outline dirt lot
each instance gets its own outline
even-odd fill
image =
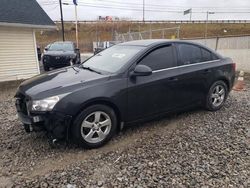
[[[170,116],[160,120],[133,127],[126,128],[107,145],[99,149],[93,150],[84,150],[71,145],[62,144],[56,149],[51,148],[45,135],[41,133],[26,134],[16,116],[13,96],[16,89],[11,89],[0,93],[0,123],[0,187],[99,187],[223,187],[250,187],[250,81],[247,81],[247,91],[237,92],[232,91],[224,108],[217,112],[209,112],[202,109],[198,109],[188,112]]]

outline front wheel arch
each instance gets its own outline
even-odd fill
[[[118,126],[117,117],[113,109],[105,105],[99,104],[94,104],[96,105],[91,105],[87,107],[80,113],[78,115],[73,121],[73,123],[70,129],[71,135],[71,139],[77,144],[85,148],[90,148],[88,149],[96,148],[100,147],[107,143],[114,135],[116,131]],[[86,121],[83,119],[87,117],[91,117],[92,112],[93,113],[97,113],[95,112],[100,111],[105,114],[107,112],[108,116],[112,122],[113,123],[109,131],[104,139],[97,142],[93,142],[91,140],[87,140],[87,138],[83,138],[82,134],[83,134],[81,131],[82,121]],[[87,125],[89,131],[93,133],[94,130],[95,133],[93,134],[97,134],[96,131],[98,132],[99,131],[100,133],[100,127],[99,127],[95,129],[95,127],[88,127]],[[93,126],[99,126],[99,121],[98,119],[98,124],[94,123],[95,125]],[[89,129],[93,129],[93,130],[89,130]],[[93,120],[89,121],[92,122]]]
[[[99,100],[95,100],[89,101],[84,103],[76,114],[73,118],[74,119],[85,109],[91,106],[96,105],[104,105],[109,107],[113,109],[117,118],[118,128],[117,130],[120,131],[121,129],[121,123],[123,120],[121,113],[121,112],[117,106],[113,103],[110,101],[103,99],[97,99]]]

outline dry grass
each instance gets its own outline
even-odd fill
[[[165,23],[142,24],[127,22],[110,23],[104,22],[106,23],[97,23],[89,24],[79,23],[79,35],[80,45],[81,51],[92,51],[92,41],[106,41],[114,39],[115,32],[122,33],[143,31],[153,29],[159,29],[164,28],[175,27],[180,26],[180,38],[189,38],[204,37],[205,33],[205,23],[193,24],[185,23],[181,24]],[[208,37],[214,36],[237,35],[245,35],[250,34],[250,24],[245,23],[235,24],[222,23],[216,24],[208,24]],[[60,24],[58,26],[59,30],[50,31],[46,31],[42,33],[36,33],[38,43],[42,48],[49,43],[54,41],[61,40],[61,29]],[[65,36],[66,40],[75,41],[75,27],[73,23],[65,23]],[[165,38],[169,38],[174,35],[174,31],[170,31],[165,33]],[[161,38],[163,34],[159,33],[153,33],[153,38]],[[224,29],[228,30],[225,34]]]

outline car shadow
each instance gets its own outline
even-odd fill
[[[139,133],[144,130],[148,130],[149,131],[152,129],[156,128],[167,127],[170,123],[171,122],[175,122],[187,116],[198,113],[205,112],[204,108],[198,107],[194,107],[187,110],[170,113],[163,115],[157,117],[148,121],[140,122],[127,125],[121,130],[117,132],[117,133],[111,140],[111,141],[104,146],[102,147],[108,147],[114,143],[112,142],[123,142],[123,139],[131,135],[131,134],[135,134]],[[82,150],[83,148],[74,143],[70,140],[66,141],[67,140],[58,140],[54,143],[46,137],[46,134],[44,134],[41,139],[49,144],[52,149],[57,150]]]

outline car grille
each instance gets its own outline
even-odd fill
[[[69,63],[69,58],[60,56],[51,56],[50,58],[50,62],[58,64],[60,64],[63,63],[61,64]]]
[[[28,115],[28,111],[27,106],[28,98],[24,95],[20,93],[19,92],[16,96],[16,104],[15,102],[17,110],[17,111],[22,113],[26,115]]]

